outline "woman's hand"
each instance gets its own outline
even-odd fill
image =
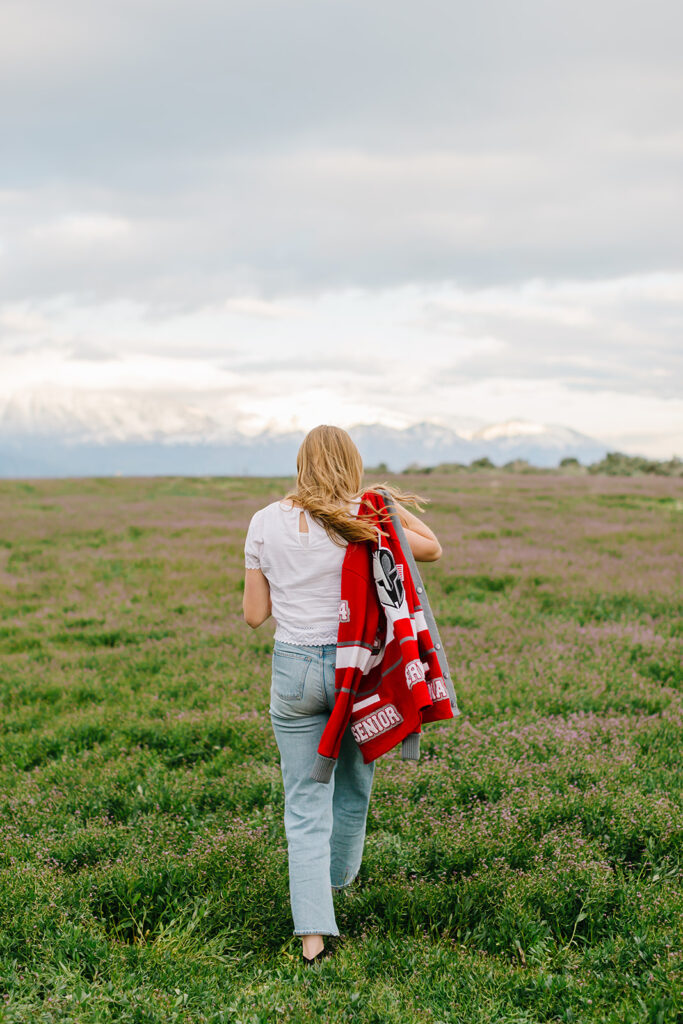
[[[268,580],[260,569],[245,569],[245,581],[243,601],[243,610],[244,618],[248,625],[255,629],[268,619],[272,613],[270,590]]]
[[[436,561],[441,557],[442,553],[441,545],[432,530],[418,518],[400,504],[396,503],[396,510],[402,524],[413,555],[417,561]]]

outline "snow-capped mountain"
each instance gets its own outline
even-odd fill
[[[170,394],[99,392],[57,388],[41,388],[13,394],[0,408],[0,440],[7,435],[53,435],[66,441],[91,443],[162,442],[170,437],[174,442],[215,441],[230,436],[231,431],[207,409]]]
[[[417,424],[404,431],[392,431],[376,425],[350,428],[350,432],[367,462],[373,465],[383,461],[392,470],[402,469],[409,465],[430,466],[451,462],[469,464],[473,459],[488,457],[496,466],[521,458],[539,467],[555,467],[563,457],[576,457],[581,463],[590,463],[603,457],[609,448],[603,443],[566,427],[515,420],[505,423],[488,425],[475,430],[456,431],[426,423]]]
[[[491,446],[491,452],[485,452],[495,463],[509,461],[513,459],[524,459],[537,466],[555,466],[562,458],[574,456],[586,464],[598,460],[607,452],[607,445],[565,426],[540,424],[532,421],[516,419],[486,426],[474,432],[470,437],[470,442],[474,447]]]
[[[14,395],[0,404],[0,476],[44,476],[189,474],[292,475],[302,432],[267,431],[247,436],[231,416],[230,405],[223,396],[189,402],[185,396],[69,391],[59,388],[44,388]],[[455,418],[448,425],[422,421],[405,429],[394,429],[377,423],[361,424],[349,428],[368,466],[383,464],[395,472],[410,466],[428,466],[456,462],[465,464],[485,456],[498,465],[520,458],[539,466],[555,466],[564,456],[574,456],[584,463],[603,458],[608,446],[568,428],[519,420],[490,424],[471,418]]]
[[[529,421],[517,419],[489,425],[473,432],[468,436],[483,440],[493,440],[523,436],[537,436],[543,434],[547,429],[544,425]]]

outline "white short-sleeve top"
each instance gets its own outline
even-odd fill
[[[337,644],[342,563],[346,552],[346,542],[334,543],[308,512],[304,512],[308,526],[308,534],[299,531],[300,508],[287,501],[276,501],[255,513],[250,522],[245,543],[245,565],[247,569],[261,569],[269,582],[273,616],[276,622],[275,640],[300,645]],[[355,514],[360,506],[357,502],[350,510]]]

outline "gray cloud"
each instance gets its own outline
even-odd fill
[[[21,353],[49,351],[82,381],[95,380],[96,362],[138,353],[178,362],[168,380],[196,365],[242,375],[241,393],[287,398],[293,373],[324,388],[405,414],[406,379],[382,372],[390,360],[406,360],[421,388],[443,389],[441,411],[451,408],[447,390],[507,380],[511,396],[556,389],[598,410],[608,390],[627,420],[628,395],[641,396],[641,422],[650,417],[650,397],[661,399],[662,423],[683,387],[680,335],[683,322],[683,66],[680,61],[683,8],[676,0],[581,0],[569,5],[558,0],[493,0],[485,4],[287,0],[202,0],[121,0],[115,5],[82,0],[8,0],[0,6],[0,127],[4,144],[0,177],[0,360],[21,381],[34,379]]]
[[[387,287],[411,280],[516,281],[535,276],[601,276],[680,266],[683,260],[681,187],[683,78],[678,49],[683,11],[674,0],[564,4],[535,0],[511,6],[506,0],[464,8],[440,2],[318,3],[296,0],[190,4],[188,0],[124,0],[115,7],[76,0],[5,3],[0,14],[0,115],[4,144],[1,208],[5,242],[0,261],[7,296],[13,300],[68,292],[99,301],[126,296],[162,308],[189,308],[252,288],[266,295],[349,286]],[[67,219],[75,214],[99,222],[103,235],[80,236]]]
[[[60,200],[40,189],[19,199],[26,212],[8,219],[6,249],[0,257],[8,297],[67,292],[99,298],[127,297],[162,306],[189,307],[255,288],[269,296],[347,286],[387,287],[404,282],[449,279],[471,284],[522,280],[532,277],[598,277],[682,265],[683,234],[673,181],[655,188],[649,180],[629,181],[616,160],[587,168],[579,155],[547,154],[542,158],[523,153],[500,155],[424,152],[411,157],[383,157],[354,152],[309,152],[223,159],[206,171],[200,187],[168,196],[130,197],[117,193]],[[75,211],[103,224],[103,237],[81,236],[67,218]],[[107,230],[108,218],[121,230]]]
[[[404,144],[436,145],[489,141],[491,124],[499,129],[498,139],[520,144],[537,132],[545,137],[565,134],[567,124],[589,129],[609,114],[612,128],[645,123],[657,135],[675,114],[682,11],[672,0],[654,0],[647,9],[633,0],[582,0],[572,5],[533,0],[512,7],[503,0],[464,8],[432,0],[416,5],[403,0],[314,3],[309,0],[283,0],[275,5],[263,0],[206,0],[199,6],[186,0],[123,0],[112,8],[87,0],[26,0],[2,5],[0,54],[9,127],[19,128],[20,115],[31,118],[43,135],[16,131],[21,153],[45,152],[44,141],[63,141],[50,155],[52,165],[87,174],[89,166],[102,169],[108,156],[117,155],[111,175],[142,155],[186,154],[188,142],[198,156],[315,138],[318,143],[394,151]],[[653,110],[648,101],[658,92],[662,101]]]
[[[439,379],[460,381],[498,375],[511,379],[562,380],[568,387],[584,391],[609,390],[674,399],[683,393],[683,352],[680,345],[680,327],[683,316],[683,275],[636,278],[594,284],[577,282],[554,285],[538,283],[521,291],[511,289],[464,292],[449,301],[430,300],[416,325],[430,335],[446,339],[473,338],[499,340],[499,346],[484,347],[441,371]]]

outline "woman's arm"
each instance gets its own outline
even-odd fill
[[[245,581],[243,601],[243,610],[244,618],[248,625],[255,629],[270,617],[272,611],[270,591],[268,580],[260,569],[245,569]]]
[[[412,552],[417,561],[436,561],[441,557],[442,553],[441,545],[432,530],[418,518],[400,504],[396,503],[396,510],[403,527]]]

